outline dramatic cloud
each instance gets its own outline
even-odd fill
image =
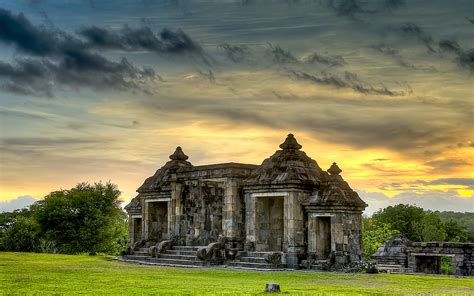
[[[361,190],[357,190],[362,199],[370,205],[367,208],[364,213],[370,216],[376,211],[387,206],[399,204],[408,204],[421,207],[427,210],[440,211],[445,211],[468,212],[472,211],[472,206],[474,202],[474,196],[466,198],[459,196],[456,191],[452,190],[448,191],[432,190],[422,193],[418,193],[411,191],[406,191],[391,197],[379,192],[370,192]]]
[[[290,70],[289,72],[295,79],[303,81],[307,81],[323,85],[332,86],[338,88],[349,88],[356,92],[364,94],[375,95],[398,96],[405,95],[405,92],[399,92],[390,90],[384,86],[378,88],[368,85],[364,85],[355,74],[348,72],[345,73],[345,80],[335,75],[323,73],[319,76],[312,75],[301,71]]]
[[[336,56],[322,55],[316,52],[314,52],[306,58],[306,62],[309,63],[317,63],[324,64],[330,66],[342,66],[346,64],[346,62],[342,56]]]
[[[270,54],[272,58],[272,61],[276,64],[288,64],[299,63],[300,61],[295,57],[290,52],[283,49],[279,46],[277,45],[269,44],[270,50]]]
[[[24,59],[17,58],[13,63],[0,62],[0,70],[1,86],[3,90],[15,93],[27,95],[53,96],[53,87],[65,86],[75,89],[86,87],[101,90],[105,89],[124,90],[140,90],[147,91],[143,84],[155,78],[154,70],[148,68],[140,69],[134,66],[125,57],[119,62],[111,61],[97,53],[91,52],[83,42],[76,38],[63,32],[48,30],[43,27],[35,27],[22,14],[14,15],[5,9],[0,9],[0,41],[15,46],[19,51],[37,57]]]
[[[393,48],[384,44],[380,44],[378,45],[372,47],[372,48],[384,55],[388,56],[392,58],[401,66],[407,68],[414,69],[418,68],[404,60],[400,53],[400,50],[398,49]]]
[[[151,52],[160,53],[178,54],[185,53],[201,53],[203,49],[181,30],[174,31],[170,29],[165,28],[156,36],[149,27],[144,27],[133,29],[127,26],[119,31],[114,31],[94,26],[84,28],[79,31],[79,35],[85,37],[87,41],[87,46],[92,47],[112,49],[119,49],[127,51],[131,51],[146,50]]]
[[[461,47],[456,41],[450,40],[443,40],[439,42],[439,46],[442,51],[445,51],[453,53],[457,56],[456,61],[457,59],[457,62],[461,67],[469,69],[472,74],[474,71],[474,49],[464,50]]]
[[[248,46],[242,45],[241,46],[237,45],[233,45],[226,43],[222,44],[218,46],[223,49],[225,52],[227,58],[236,63],[242,62],[243,61],[247,59],[251,54],[250,48]]]
[[[413,23],[406,23],[400,28],[402,32],[408,36],[414,37],[425,45],[428,50],[433,53],[437,51],[434,48],[434,41],[432,37],[417,25]]]

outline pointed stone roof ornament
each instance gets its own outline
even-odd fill
[[[297,141],[293,134],[290,133],[282,144],[279,145],[280,148],[284,150],[288,150],[291,149],[296,150],[300,150],[302,147]]]
[[[172,160],[179,160],[184,161],[188,159],[189,157],[186,155],[185,155],[180,146],[178,146],[173,154],[168,157]]]
[[[334,163],[333,161],[333,163],[329,169],[326,171],[332,175],[339,175],[342,171],[338,166],[335,161]]]

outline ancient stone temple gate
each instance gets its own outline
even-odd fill
[[[359,261],[361,257],[362,211],[367,206],[340,176],[341,170],[335,163],[326,171],[322,170],[314,160],[307,156],[293,135],[289,134],[278,150],[260,165],[233,163],[193,166],[180,147],[170,156],[170,160],[152,176],[137,190],[139,194],[125,207],[129,216],[129,236],[130,250],[129,259],[144,260],[161,264],[181,264],[192,265],[221,264],[244,267],[295,267],[304,260],[314,262],[340,264]]]

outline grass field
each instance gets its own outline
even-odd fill
[[[213,295],[230,294],[234,295],[251,294],[263,294],[266,282],[278,282],[284,294],[315,295],[358,295],[362,294],[383,295],[415,295],[419,294],[434,295],[463,295],[474,294],[474,279],[438,276],[380,274],[374,275],[364,274],[321,273],[300,271],[280,272],[255,272],[220,269],[189,269],[143,266],[111,261],[112,257],[102,256],[38,254],[26,253],[0,253],[0,295],[16,294],[20,295],[43,294],[126,294],[143,295],[158,294]]]

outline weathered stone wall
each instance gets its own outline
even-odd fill
[[[347,261],[356,262],[360,260],[362,254],[361,250],[362,240],[362,218],[361,214],[357,214],[346,212],[342,213],[335,213],[335,215],[331,217],[331,224],[332,250],[334,250],[336,254],[336,258],[340,258],[341,263],[346,263]]]
[[[222,221],[224,201],[224,189],[216,183],[201,183],[194,185],[186,185],[182,193],[183,213],[180,223],[181,235],[185,236],[186,240],[186,245],[206,245],[212,242],[216,242],[220,234],[223,235],[222,226]]]
[[[396,235],[386,241],[384,245],[380,247],[372,257],[377,263],[379,269],[388,271],[405,272],[440,273],[440,261],[443,256],[451,257],[452,261],[452,273],[456,275],[474,276],[474,258],[473,253],[474,247],[474,243],[436,242],[412,242],[402,235]]]

